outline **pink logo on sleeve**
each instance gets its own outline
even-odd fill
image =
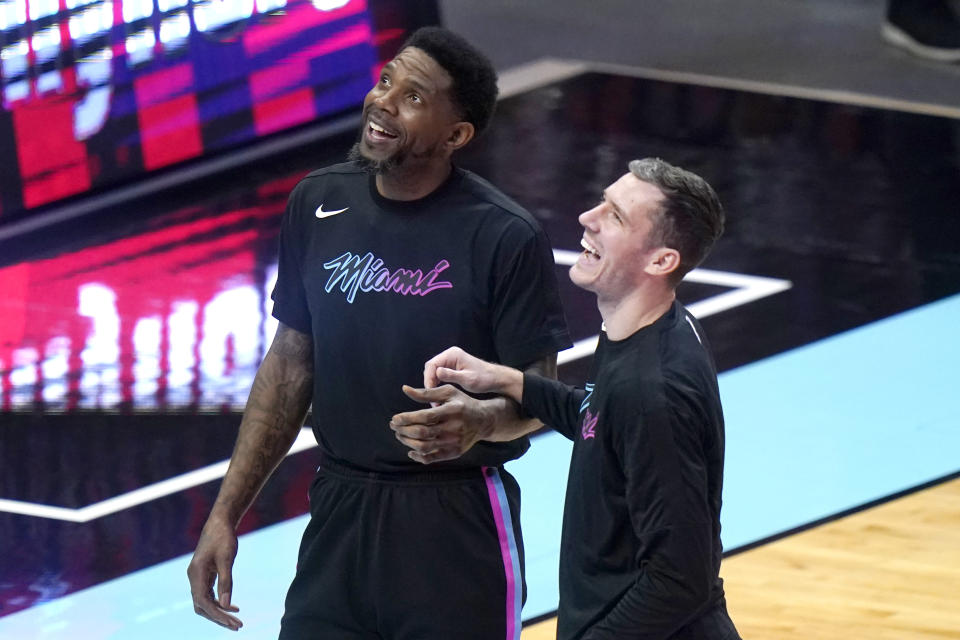
[[[453,284],[447,281],[438,280],[439,275],[451,265],[447,260],[442,259],[430,270],[424,273],[419,269],[413,270],[402,268],[391,270],[385,266],[383,261],[369,252],[362,257],[346,251],[343,255],[323,264],[323,268],[332,272],[325,286],[325,291],[329,293],[339,285],[339,289],[346,294],[347,301],[352,304],[358,292],[392,292],[404,295],[413,295],[424,296],[436,290],[452,288]]]
[[[595,430],[598,420],[599,414],[593,415],[589,409],[587,409],[584,416],[582,424],[581,433],[583,440],[595,438]]]

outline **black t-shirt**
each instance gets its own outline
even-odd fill
[[[291,193],[281,228],[278,282],[273,293],[273,315],[288,327],[313,336],[315,348],[313,408],[314,433],[325,456],[368,470],[391,471],[418,468],[387,424],[394,413],[425,408],[403,395],[400,385],[422,386],[424,362],[454,344],[484,359],[521,367],[570,345],[557,290],[551,248],[540,226],[524,209],[476,175],[457,168],[437,190],[421,200],[403,202],[385,199],[377,193],[374,178],[350,162],[315,171],[302,180]],[[527,440],[510,443],[479,443],[460,460],[432,465],[431,469],[498,465],[525,453]]]
[[[662,318],[621,341],[611,341],[602,333],[586,389],[577,389],[529,374],[524,377],[523,408],[574,441],[565,503],[560,568],[559,640],[687,637],[681,630],[720,602],[723,592],[719,571],[722,551],[719,525],[724,453],[724,427],[715,368],[701,328],[678,301]],[[709,638],[704,630],[695,636]]]

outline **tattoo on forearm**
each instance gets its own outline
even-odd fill
[[[270,351],[280,356],[300,362],[309,367],[312,374],[313,362],[313,341],[311,336],[299,332],[281,324],[271,345]]]
[[[299,432],[309,407],[313,386],[313,344],[311,336],[303,334],[281,324],[276,336],[255,377],[243,417],[234,455],[234,459],[243,469],[231,477],[233,486],[224,495],[224,499],[231,503],[232,511],[244,510],[254,498],[276,466],[286,453]]]

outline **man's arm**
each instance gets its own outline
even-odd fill
[[[618,599],[614,607],[584,635],[584,640],[614,640],[625,637],[651,640],[669,637],[701,612],[710,599],[716,575],[713,552],[715,523],[707,503],[708,463],[704,456],[696,418],[672,412],[644,412],[643,422],[623,431],[619,455],[625,477],[626,503],[636,537],[645,547],[643,565],[635,581]],[[614,417],[626,423],[631,419],[627,412]],[[654,505],[651,496],[658,496]]]
[[[520,410],[523,388],[523,375],[527,372],[556,379],[556,354],[549,355],[520,370],[484,361],[469,355],[458,348],[452,348],[433,358],[425,365],[424,380],[426,388],[418,389],[404,386],[403,390],[411,399],[434,405],[428,409],[397,414],[391,420],[390,425],[400,441],[410,448],[409,458],[424,464],[458,458],[480,440],[509,441],[535,431],[544,425],[538,420],[523,416]],[[433,386],[440,382],[453,382],[474,393],[499,393],[500,397],[482,400],[476,399],[451,385]]]
[[[669,637],[703,611],[703,607],[709,602],[714,574],[711,562],[709,532],[709,525],[685,524],[646,534],[646,538],[654,538],[654,551],[650,553],[644,568],[635,582],[620,596],[612,610],[587,631],[583,640],[616,640],[626,637],[648,640],[659,640]]]
[[[281,323],[274,339],[256,374],[243,416],[234,450],[216,500],[202,532],[187,572],[189,579],[196,613],[232,630],[242,627],[241,621],[230,613],[239,611],[231,604],[232,566],[237,550],[236,527],[270,475],[289,450],[301,427],[309,407],[313,384],[313,344],[311,336],[298,332]],[[213,584],[217,581],[217,599],[213,598]]]

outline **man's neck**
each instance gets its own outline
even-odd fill
[[[377,190],[383,197],[391,200],[408,201],[420,199],[435,191],[445,181],[452,171],[452,165],[448,159],[441,163],[420,164],[415,166],[394,168],[388,171],[377,174],[376,179]]]
[[[598,305],[608,338],[612,340],[623,340],[641,329],[654,323],[669,310],[675,299],[675,290],[671,287],[662,287],[658,286],[650,288],[639,288],[626,297],[616,301],[603,301],[598,299]]]

